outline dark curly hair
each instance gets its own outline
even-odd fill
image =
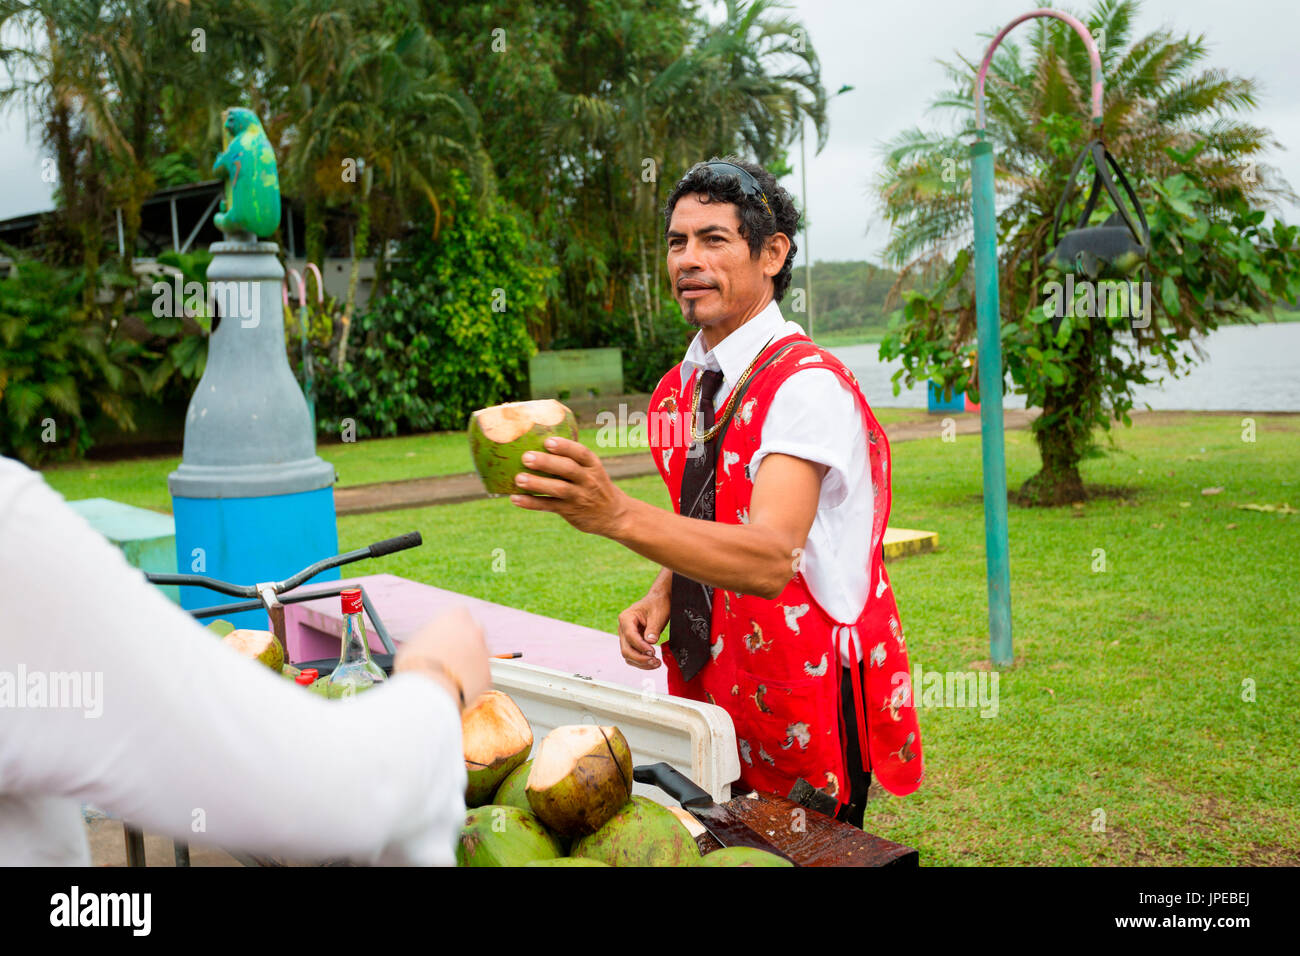
[[[790,240],[790,248],[781,270],[773,277],[775,301],[780,302],[791,282],[792,268],[797,249],[795,240],[801,216],[788,192],[778,184],[774,176],[758,165],[731,156],[720,159],[716,157],[694,165],[676,185],[668,197],[664,209],[664,236],[666,240],[675,206],[682,196],[690,194],[706,194],[711,202],[731,203],[737,206],[740,219],[740,234],[747,240],[752,259],[757,259],[767,239],[777,233],[784,233]],[[767,199],[767,207],[759,197],[745,195],[740,176],[710,169],[706,163],[729,162],[749,172],[757,181]]]

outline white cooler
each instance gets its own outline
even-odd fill
[[[665,695],[648,687],[642,692],[623,685],[587,679],[568,673],[514,661],[492,660],[493,688],[506,693],[516,702],[533,727],[535,746],[557,726],[586,723],[618,727],[627,739],[635,765],[667,762],[710,794],[716,804],[730,800],[730,784],[741,775],[733,723],[726,711],[717,706]],[[656,787],[636,783],[633,791],[672,807],[677,802]]]

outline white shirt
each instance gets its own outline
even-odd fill
[[[352,700],[326,701],[226,649],[216,637],[161,594],[33,472],[13,460],[0,457],[0,756],[0,865],[90,865],[80,803],[90,803],[151,833],[238,850],[276,854],[299,860],[342,858],[377,864],[451,864],[463,817],[466,780],[458,708],[442,687],[419,675],[396,675],[387,685]],[[76,706],[41,706],[32,683],[55,687],[52,675],[82,674]]]
[[[760,446],[751,460],[751,472],[756,478],[762,458],[777,452],[825,465],[828,469],[822,481],[817,511],[805,545],[804,574],[813,597],[838,623],[853,624],[864,609],[868,594],[868,562],[873,512],[872,490],[865,437],[854,396],[834,372],[824,368],[809,367],[791,374],[776,391],[763,426]],[[708,351],[702,331],[695,336],[681,364],[682,387],[697,368],[720,370],[725,376],[713,403],[720,409],[741,375],[767,342],[804,332],[795,322],[785,321],[775,300]],[[841,656],[845,666],[853,662],[850,653],[860,653],[856,632],[850,632],[853,651],[846,640]]]

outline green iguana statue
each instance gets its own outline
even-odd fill
[[[224,200],[214,218],[215,225],[225,234],[252,233],[260,238],[268,237],[278,228],[281,216],[280,192],[274,151],[256,114],[249,109],[234,107],[226,110],[223,116],[223,150],[214,163],[213,171],[226,179]]]

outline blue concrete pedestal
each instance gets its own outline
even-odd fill
[[[301,493],[244,498],[173,498],[178,560],[183,560],[182,573],[199,573],[241,585],[279,580],[320,559],[336,554],[338,546],[333,490],[329,487]],[[190,610],[240,600],[201,588],[180,588],[181,607]],[[264,610],[222,615],[237,627],[267,629],[269,625]],[[312,580],[339,580],[339,569],[331,569]]]

